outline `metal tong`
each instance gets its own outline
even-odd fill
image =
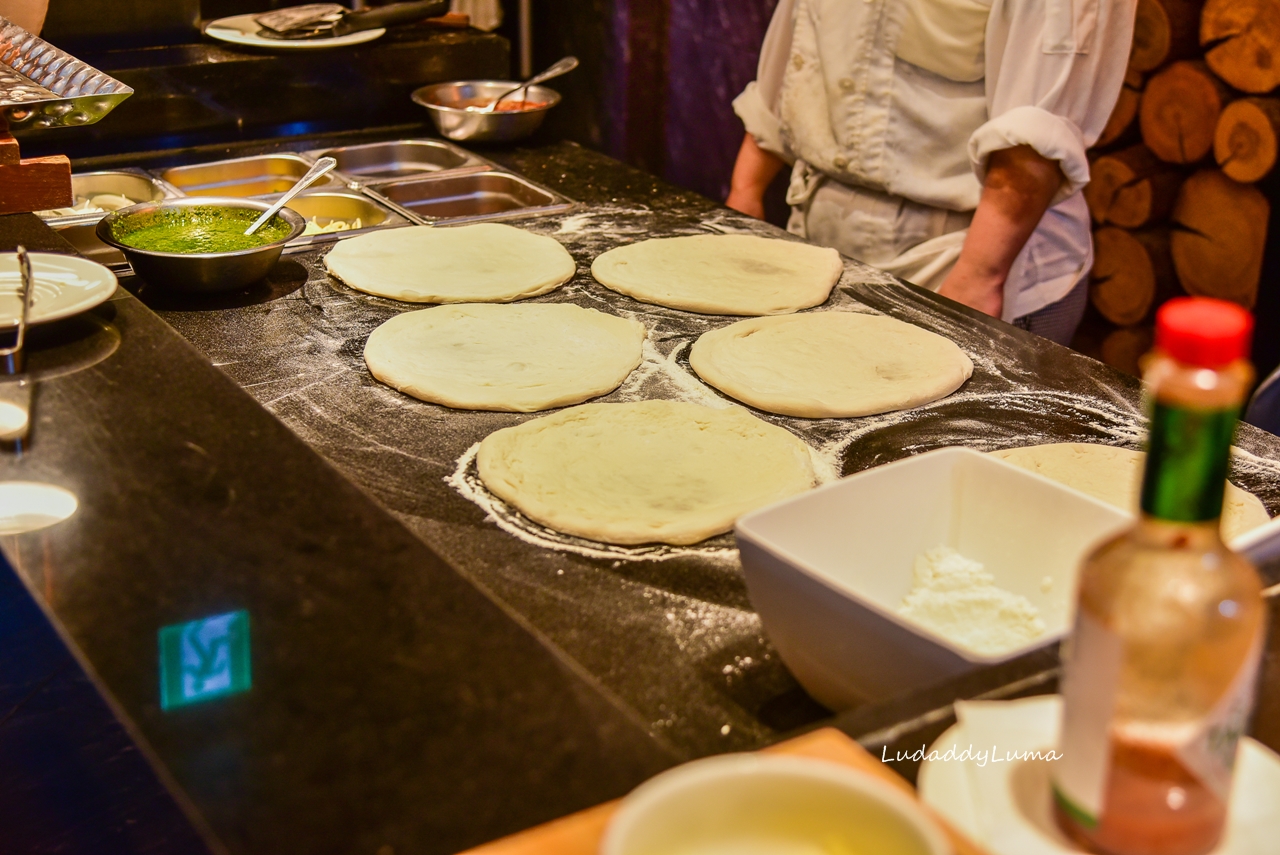
[[[20,286],[18,294],[21,304],[12,344],[7,347],[0,347],[0,375],[9,376],[20,374],[24,372],[24,345],[31,301],[34,290],[34,280],[29,255],[24,246],[18,246],[16,250],[20,279]]]
[[[0,348],[0,443],[14,443],[25,439],[29,431],[32,394],[32,385],[29,378],[25,373],[25,347],[30,308],[34,292],[34,278],[29,256],[24,246],[17,246],[17,259],[20,276],[19,297],[21,305],[11,344]]]

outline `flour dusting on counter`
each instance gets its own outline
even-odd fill
[[[812,718],[761,719],[760,710],[788,709],[800,690],[768,644],[751,606],[730,535],[692,547],[623,548],[582,541],[530,527],[484,491],[474,470],[474,448],[486,435],[537,415],[453,411],[402,395],[370,378],[361,353],[368,335],[389,317],[423,307],[359,294],[326,276],[321,244],[286,254],[270,278],[251,292],[222,299],[225,308],[168,303],[155,293],[143,299],[380,506],[400,520],[447,562],[561,650],[684,757],[756,748]],[[859,419],[803,420],[750,412],[801,437],[827,465],[828,476],[845,475],[942,446],[963,445],[986,451],[1049,442],[1098,442],[1138,447],[1143,427],[1136,382],[1090,360],[900,283],[851,259],[829,302],[808,311],[853,311],[888,315],[952,339],[975,362],[975,374],[957,393],[926,408]],[[557,240],[574,256],[577,272],[568,284],[536,300],[571,303],[642,321],[648,330],[645,362],[633,378],[602,402],[654,396],[728,407],[735,403],[701,383],[686,362],[689,345],[702,333],[740,320],[721,316],[698,316],[636,302],[599,286],[589,274],[593,258],[615,246],[649,238],[728,231],[794,240],[794,236],[633,172],[592,152],[569,147],[543,153],[510,155],[541,170],[529,175],[580,201],[571,211],[510,222]],[[1242,424],[1239,441],[1260,457],[1235,460],[1238,483],[1280,510],[1280,440]]]

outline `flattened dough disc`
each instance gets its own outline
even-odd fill
[[[612,249],[597,257],[592,265],[592,275],[604,286],[644,302],[705,314],[746,315],[785,314],[824,303],[843,272],[843,264],[837,251],[796,241],[766,238],[752,235],[707,235],[650,239]]]
[[[582,405],[494,432],[481,442],[477,459],[480,477],[488,489],[538,523],[572,535],[618,544],[661,542],[687,545],[729,530],[740,514],[809,489],[815,480],[807,445],[786,430],[765,422],[738,408],[714,409],[684,402],[652,400],[633,403]]]
[[[1079,490],[1107,503],[1132,513],[1137,513],[1140,500],[1142,470],[1145,459],[1145,453],[1123,448],[1085,443],[1054,443],[995,451],[994,456]],[[1226,487],[1222,523],[1222,536],[1227,541],[1268,521],[1270,517],[1261,501],[1250,493],[1228,483]]]
[[[951,394],[972,375],[973,365],[968,356],[950,340],[926,330],[885,316],[832,311],[749,319],[701,335],[690,352],[690,364],[702,379],[740,401],[769,412],[808,418],[861,416],[918,406]]]
[[[614,390],[640,362],[645,329],[641,323],[570,304],[531,303],[514,305],[488,304],[455,304],[399,314],[378,327],[368,339],[363,354],[373,377],[413,397],[454,408],[530,412],[579,402]]]
[[[483,223],[453,227],[412,226],[375,231],[339,242],[324,258],[327,271],[353,288],[373,295],[410,302],[452,303],[461,302],[508,302],[545,293],[571,279],[577,269],[571,256],[557,240],[503,224]]]

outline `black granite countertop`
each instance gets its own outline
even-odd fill
[[[38,378],[30,445],[0,457],[0,481],[34,481],[63,487],[78,497],[79,511],[53,528],[0,538],[0,545],[196,818],[218,849],[240,853],[309,852],[450,852],[607,799],[680,759],[584,671],[469,583],[127,292],[94,311],[32,335],[30,365]],[[214,700],[162,709],[163,628],[240,613],[251,661],[248,687]],[[33,216],[0,217],[3,246],[66,251]]]
[[[357,293],[324,275],[321,248],[286,256],[266,282],[242,293],[198,301],[174,298],[131,279],[122,283],[142,301],[123,295],[85,320],[114,329],[120,346],[100,363],[41,387],[31,453],[0,462],[4,475],[63,483],[81,496],[82,513],[41,533],[5,538],[5,548],[216,836],[237,852],[269,851],[295,838],[294,851],[373,851],[381,842],[441,853],[617,794],[664,764],[716,752],[755,748],[831,717],[806,696],[779,661],[748,599],[729,537],[685,549],[623,549],[566,538],[532,525],[485,494],[471,471],[468,453],[484,434],[530,416],[452,411],[407,398],[371,380],[360,357],[367,334],[406,305]],[[1054,441],[1102,441],[1137,447],[1144,432],[1136,381],[1096,362],[851,262],[827,309],[882,312],[950,336],[975,358],[975,375],[957,395],[906,413],[847,420],[770,419],[809,440],[835,476],[943,445],[964,444],[981,450]],[[574,211],[518,224],[562,241],[578,261],[578,276],[542,300],[569,301],[639,318],[651,329],[644,367],[608,400],[716,397],[687,370],[687,348],[699,332],[731,322],[638,304],[593,284],[588,265],[600,251],[643,236],[736,231],[780,233],[575,145],[563,144],[483,153],[579,202]],[[164,712],[158,707],[157,632],[160,627],[241,610],[251,614],[254,688],[239,696]],[[1057,653],[1049,649],[941,686],[850,711],[834,721],[869,745],[913,745],[947,725],[954,698],[1052,691]],[[1280,439],[1245,426],[1237,442],[1253,456],[1237,462],[1233,478],[1280,511]],[[1256,731],[1268,744],[1280,745],[1280,656],[1272,639]],[[79,162],[76,169],[202,161],[230,148]],[[421,136],[421,128],[403,127],[358,136]],[[326,137],[285,143],[298,150],[341,141]]]
[[[805,696],[779,661],[751,608],[727,536],[694,550],[629,550],[576,542],[530,525],[483,490],[465,457],[486,433],[530,416],[458,412],[420,402],[384,388],[369,377],[360,353],[371,330],[407,305],[356,293],[324,274],[321,249],[294,255],[269,286],[210,305],[175,301],[141,288],[142,298],[320,453],[400,518],[444,558],[527,621],[594,675],[684,756],[756,747],[828,715]],[[837,294],[824,308],[879,310],[949,336],[976,358],[976,375],[957,395],[908,413],[849,420],[794,420],[758,413],[808,439],[843,474],[933,448],[958,443],[984,450],[1052,441],[1103,441],[1139,447],[1144,430],[1136,380],[1094,361],[850,262]],[[578,201],[578,207],[559,216],[519,220],[520,226],[559,239],[578,260],[579,275],[566,287],[539,299],[574,302],[637,318],[648,326],[654,350],[641,370],[606,401],[645,397],[718,398],[687,370],[687,348],[700,332],[734,320],[672,311],[635,302],[595,285],[588,272],[592,258],[612,246],[651,235],[743,231],[779,236],[779,231],[570,143],[484,151],[485,155]],[[1280,447],[1272,436],[1245,425],[1239,443],[1261,455],[1253,465],[1237,464],[1235,478],[1278,510],[1280,501]],[[1031,679],[1051,688],[1057,651],[1046,649],[976,683],[969,691],[994,691]],[[405,126],[380,133],[404,138],[425,133]],[[881,725],[884,717],[863,710],[863,720]]]

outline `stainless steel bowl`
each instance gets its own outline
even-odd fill
[[[450,140],[497,142],[512,141],[529,136],[541,125],[547,111],[560,102],[560,94],[544,86],[530,86],[522,100],[540,102],[541,106],[534,109],[498,111],[486,114],[464,108],[468,102],[486,103],[520,84],[514,81],[490,80],[471,80],[433,84],[421,87],[412,93],[413,101],[426,109],[440,133]]]
[[[291,226],[288,235],[272,243],[249,249],[216,253],[175,253],[144,250],[123,244],[114,237],[116,224],[129,218],[169,209],[210,206],[266,211],[272,203],[243,198],[203,196],[180,198],[144,203],[110,213],[98,222],[95,233],[99,240],[120,250],[138,275],[152,286],[180,292],[205,293],[237,290],[263,279],[278,260],[287,242],[299,236],[306,226],[302,216],[286,207],[276,214]]]

